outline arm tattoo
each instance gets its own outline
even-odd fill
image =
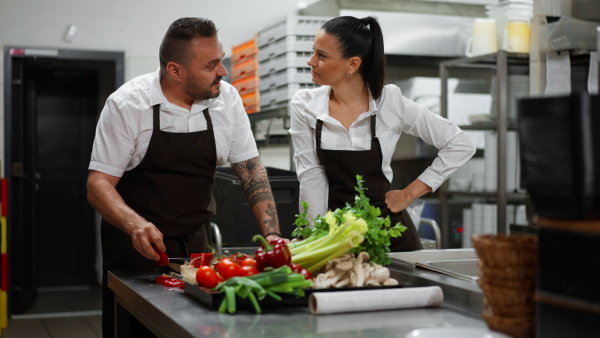
[[[276,230],[277,220],[277,216],[275,204],[271,189],[267,175],[266,170],[258,157],[255,157],[244,161],[232,164],[234,170],[240,179],[241,184],[244,191],[252,208],[259,203],[264,201],[269,202],[266,210],[265,211],[266,215],[263,221],[267,228],[268,232],[273,232]]]

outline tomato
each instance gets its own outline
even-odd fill
[[[233,261],[238,263],[239,264],[240,264],[246,259],[251,257],[246,254],[240,253],[239,253],[232,255],[227,258],[229,258]]]
[[[211,253],[195,253],[190,255],[190,264],[196,268],[198,268],[201,266],[207,265],[210,266],[212,262],[213,258],[213,254]]]
[[[229,258],[224,258],[217,263],[215,267],[218,274],[226,280],[232,277],[236,276],[241,266],[238,264],[233,260]]]
[[[290,264],[289,266],[291,267],[293,272],[299,273],[303,275],[306,281],[307,280],[314,279],[311,273],[298,264]]]
[[[242,266],[251,266],[256,267],[257,264],[255,259],[251,258],[252,257],[248,257],[241,261],[240,264]]]
[[[256,269],[256,267],[249,265],[244,265],[246,266],[241,266],[237,274],[237,276],[245,277],[246,276],[251,276],[256,274],[260,272]]]
[[[199,286],[209,288],[213,288],[218,285],[218,283],[222,281],[222,278],[214,271],[212,267],[208,266],[202,266],[197,269],[196,275],[196,280]]]

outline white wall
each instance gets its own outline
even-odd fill
[[[8,46],[113,51],[125,51],[125,73],[126,81],[138,75],[153,71],[158,67],[157,55],[160,43],[169,25],[175,20],[181,17],[205,17],[214,21],[219,30],[227,55],[231,55],[231,46],[251,39],[257,31],[283,20],[288,12],[297,10],[298,0],[222,0],[216,1],[194,0],[103,0],[99,1],[81,0],[0,0],[0,47]],[[4,165],[4,73],[3,65],[0,69],[0,137],[0,159]],[[73,42],[69,43],[62,39],[71,23],[80,29]],[[4,65],[3,54],[0,54],[0,64]]]

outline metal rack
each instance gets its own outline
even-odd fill
[[[508,202],[524,201],[525,193],[507,193],[507,148],[506,143],[508,130],[514,130],[516,126],[508,121],[508,79],[509,69],[516,67],[529,68],[529,54],[509,53],[505,51],[475,57],[455,59],[441,62],[439,68],[441,83],[441,116],[448,118],[448,81],[450,69],[474,70],[491,69],[496,71],[498,97],[496,122],[460,126],[464,130],[495,130],[497,134],[497,189],[495,193],[452,191],[448,190],[448,182],[444,183],[440,189],[440,198],[442,225],[442,247],[448,247],[450,230],[449,209],[449,198],[453,196],[465,196],[475,198],[482,198],[495,199],[497,204],[497,233],[507,233],[506,218],[506,206]]]

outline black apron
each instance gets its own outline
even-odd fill
[[[423,249],[416,228],[406,210],[396,213],[390,211],[385,202],[385,196],[391,185],[382,170],[382,163],[383,159],[381,146],[375,132],[376,117],[374,113],[371,117],[371,131],[372,137],[370,150],[355,151],[351,150],[327,150],[321,148],[321,136],[323,121],[317,119],[316,132],[316,150],[318,158],[325,169],[328,179],[329,188],[328,209],[333,210],[344,207],[346,202],[353,204],[355,199],[356,175],[362,175],[364,182],[362,187],[367,188],[364,193],[369,199],[371,205],[381,208],[381,217],[390,216],[391,224],[400,223],[407,227],[401,237],[391,238],[390,248],[391,252],[411,251]]]
[[[124,174],[117,184],[116,189],[129,207],[157,227],[163,234],[163,239],[168,257],[189,257],[190,253],[210,252],[211,237],[209,223],[214,210],[213,191],[217,158],[216,147],[212,122],[207,108],[203,111],[207,124],[207,130],[188,133],[168,133],[160,130],[160,107],[156,104],[153,108],[153,130],[146,154],[140,164]],[[112,338],[114,330],[114,294],[107,286],[107,270],[142,270],[157,269],[157,262],[147,259],[134,249],[130,236],[102,218],[101,227],[103,266],[103,336]]]

